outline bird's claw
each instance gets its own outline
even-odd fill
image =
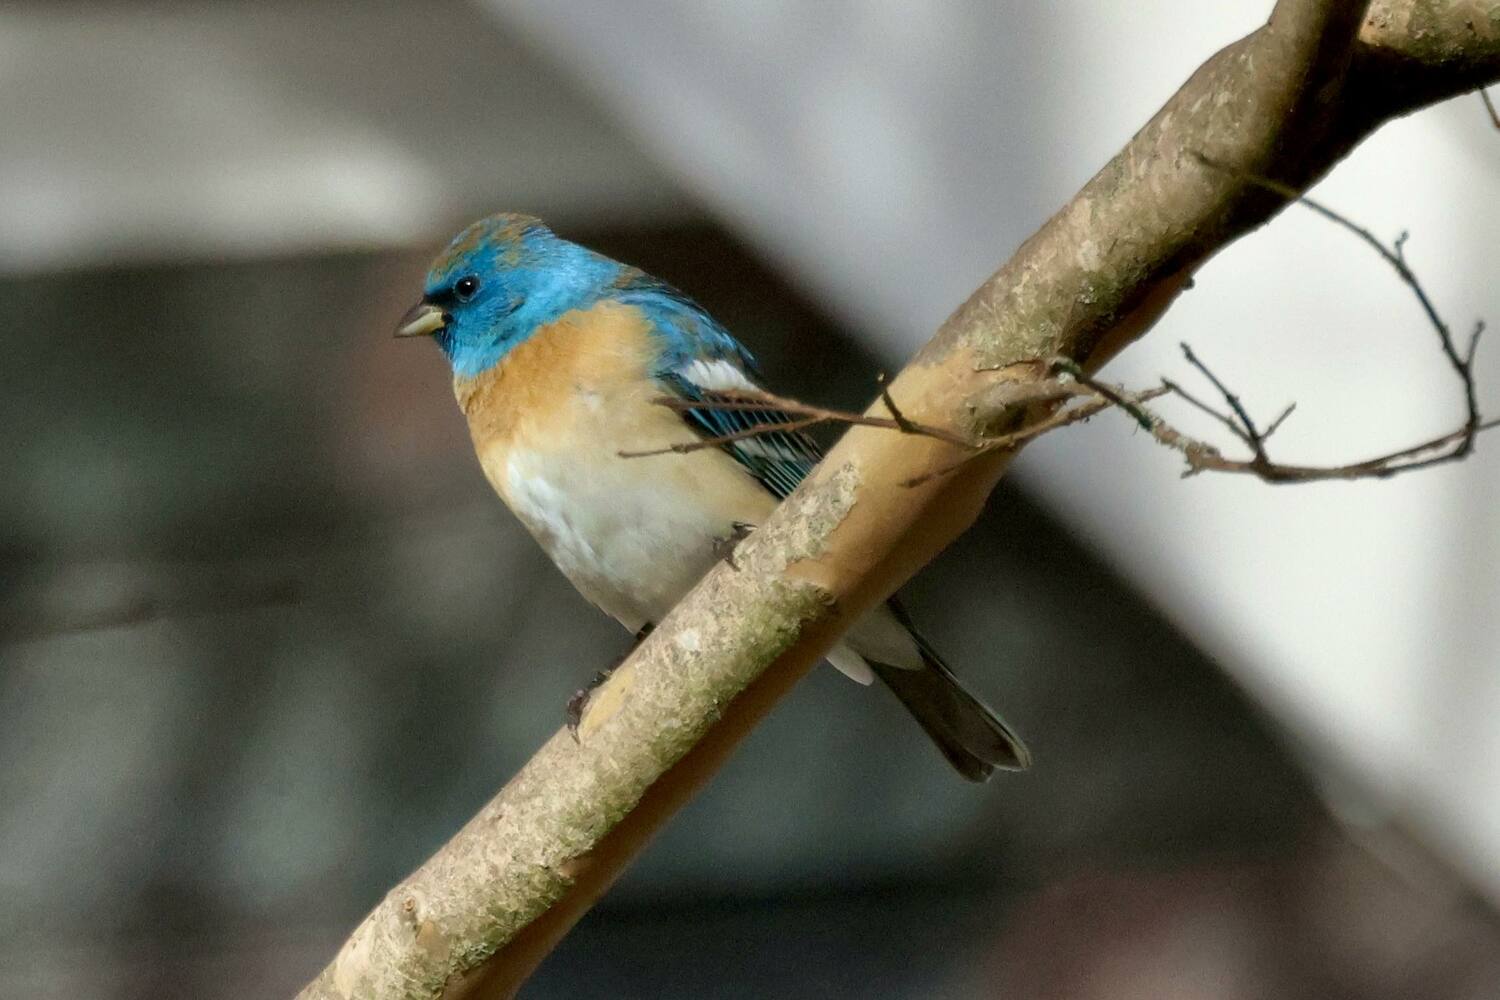
[[[606,668],[597,672],[592,680],[584,687],[575,692],[568,700],[565,707],[565,716],[567,728],[576,743],[581,742],[578,731],[583,714],[594,691],[609,679],[612,674],[654,629],[654,623],[646,622],[636,633],[630,651],[622,655]]]
[[[731,523],[731,531],[729,535],[714,540],[714,549],[716,557],[727,563],[733,569],[737,572],[739,568],[735,560],[735,553],[740,543],[750,536],[755,526],[749,523],[736,521]]]
[[[565,718],[568,731],[576,742],[580,742],[578,731],[587,704],[594,691],[608,679],[613,671],[611,668],[597,672],[592,680],[584,687],[576,691],[568,700],[565,707]]]

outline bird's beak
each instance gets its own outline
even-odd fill
[[[424,301],[419,302],[406,312],[398,322],[394,336],[400,338],[433,335],[444,328],[450,319],[447,313],[436,305]]]

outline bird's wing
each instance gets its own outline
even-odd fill
[[[642,309],[660,340],[662,350],[653,376],[666,392],[691,403],[711,403],[731,400],[734,394],[760,392],[755,362],[750,353],[702,308],[668,284],[635,271],[620,283],[617,299]],[[725,442],[719,445],[776,496],[784,499],[821,459],[821,453],[813,439],[798,430],[770,431]],[[689,426],[706,438],[720,438],[760,427],[787,424],[794,418],[779,410],[737,410],[690,406],[681,412]]]
[[[779,499],[788,496],[821,458],[817,445],[805,434],[795,430],[774,430],[726,441],[720,445]],[[698,359],[658,375],[658,381],[675,394],[691,402],[713,403],[732,399],[734,394],[755,391],[759,388],[732,362],[725,359]],[[683,411],[684,417],[692,428],[708,438],[726,437],[756,428],[789,423],[792,418],[780,410],[741,410],[694,407]]]

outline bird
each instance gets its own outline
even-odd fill
[[[642,639],[725,553],[725,547],[765,520],[822,458],[814,440],[795,429],[775,430],[790,419],[784,412],[749,412],[707,405],[761,389],[761,376],[752,354],[700,305],[667,283],[556,234],[535,216],[501,212],[472,223],[455,236],[427,270],[420,300],[399,319],[396,337],[432,337],[451,366],[454,392],[487,481],[581,595]],[[857,621],[825,657],[840,671],[865,686],[879,679],[910,712],[958,773],[973,781],[1029,766],[1030,752],[1009,726],[963,686],[893,598]],[[678,453],[671,446],[720,439],[748,430],[765,432]],[[574,726],[586,690],[569,703]],[[664,450],[648,458],[620,454]]]

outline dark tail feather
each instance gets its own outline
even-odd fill
[[[921,670],[903,669],[871,661],[873,671],[907,708],[953,766],[967,779],[978,782],[986,781],[995,769],[1020,770],[1030,766],[1030,753],[1020,739],[986,706],[966,690],[941,660],[917,637],[924,664]]]

